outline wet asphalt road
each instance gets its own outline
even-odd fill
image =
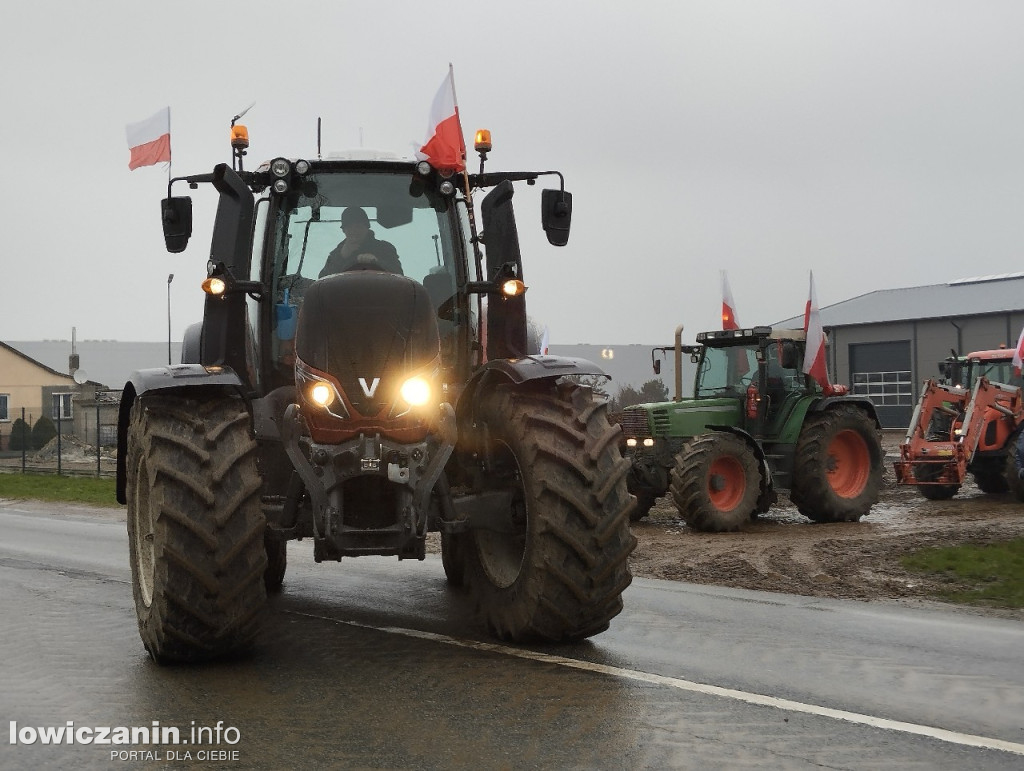
[[[124,525],[117,511],[100,517],[8,502],[0,505],[0,730],[0,768],[275,768],[308,766],[346,768],[939,768],[1024,768],[1024,623],[970,616],[637,579],[625,595],[626,608],[609,631],[582,645],[539,648],[502,647],[481,634],[463,595],[447,590],[438,558],[421,563],[369,558],[315,566],[309,542],[290,544],[285,593],[273,599],[258,647],[248,658],[205,666],[159,667],[148,660],[135,628]],[[106,727],[174,727],[188,744],[29,743],[39,727],[62,728],[70,721],[89,732]],[[221,741],[191,742],[192,729],[215,729],[220,720]],[[209,760],[209,751],[229,753],[226,761]]]

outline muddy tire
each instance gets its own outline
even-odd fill
[[[990,471],[974,473],[974,479],[977,486],[983,493],[990,494],[999,494],[1007,492],[1009,488],[1008,482],[1003,473]]]
[[[554,642],[579,640],[604,631],[622,608],[622,593],[632,581],[627,559],[637,543],[629,528],[629,516],[635,503],[625,484],[630,462],[623,458],[619,447],[620,427],[608,423],[605,402],[595,400],[589,389],[576,387],[567,392],[541,392],[501,385],[483,397],[479,418],[488,431],[488,482],[493,488],[511,491],[511,503],[498,530],[476,529],[467,534],[465,555],[466,581],[488,630],[500,638],[518,642],[537,641]]]
[[[920,494],[928,500],[948,500],[955,496],[961,487],[955,484],[939,484],[929,483],[927,484],[919,484],[917,488]],[[928,482],[940,478],[942,470],[929,466],[918,466],[914,472],[914,478],[920,482]]]
[[[268,594],[280,591],[287,570],[287,541],[272,538],[265,534],[264,545],[267,558],[267,566],[264,573],[264,585]]]
[[[761,480],[759,465],[753,451],[741,437],[726,432],[715,432],[697,437],[686,444],[677,455],[671,474],[670,493],[681,517],[691,529],[706,532],[724,532],[738,530],[754,518]]]
[[[199,400],[156,395],[140,397],[132,407],[127,450],[127,521],[133,589],[140,635],[147,650],[157,663],[206,660],[246,650],[254,642],[266,598],[264,579],[267,563],[264,541],[265,524],[259,497],[261,483],[256,464],[257,448],[249,433],[249,417],[240,399],[220,396]]]
[[[793,484],[790,494],[791,500],[803,515],[816,522],[858,521],[878,499],[881,487],[883,454],[879,435],[874,422],[863,410],[851,405],[840,405],[824,412],[807,414],[794,456]]]
[[[636,522],[647,516],[657,499],[653,493],[639,491],[634,494],[637,500],[637,504],[630,515],[630,522]]]
[[[466,543],[469,536],[464,533],[450,533],[442,532],[440,538],[442,564],[448,584],[456,588],[465,586],[465,551],[467,547]]]
[[[1015,498],[1018,502],[1024,502],[1024,481],[1019,478],[1015,457],[1016,433],[1007,444],[1008,449],[1005,468],[1005,479],[1007,483],[1008,490]]]

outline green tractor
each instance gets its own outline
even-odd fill
[[[816,522],[859,521],[877,500],[881,484],[883,458],[878,421],[873,404],[866,398],[847,396],[844,386],[831,386],[829,394],[802,371],[806,335],[802,330],[774,329],[766,326],[698,333],[696,345],[681,345],[682,326],[675,331],[675,396],[671,402],[635,405],[624,410],[621,421],[631,466],[627,487],[639,499],[633,522],[646,515],[657,499],[669,492],[684,521],[696,531],[735,531],[777,502],[777,489],[786,490],[801,514]],[[693,398],[682,398],[682,357],[685,352],[697,366]],[[660,373],[661,356],[674,347],[660,347],[652,350],[655,373]]]

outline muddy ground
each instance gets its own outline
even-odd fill
[[[710,534],[692,531],[681,522],[669,497],[660,499],[647,517],[632,526],[639,543],[630,561],[635,576],[834,598],[890,600],[919,604],[954,584],[905,571],[899,561],[903,555],[922,548],[970,543],[981,544],[1024,536],[1024,506],[1011,495],[985,495],[970,481],[949,501],[928,501],[912,486],[896,486],[892,465],[902,433],[886,432],[884,443],[887,452],[883,490],[878,504],[858,523],[815,524],[801,515],[783,493],[776,507],[739,533]],[[974,611],[1024,620],[1024,610],[992,610]]]

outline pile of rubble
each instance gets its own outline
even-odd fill
[[[62,462],[77,463],[95,462],[97,455],[96,447],[88,444],[72,435],[65,435],[60,438],[60,456]],[[54,438],[32,456],[34,460],[56,462],[58,453],[58,436]],[[100,447],[100,458],[104,461],[116,461],[116,450],[112,447]]]

